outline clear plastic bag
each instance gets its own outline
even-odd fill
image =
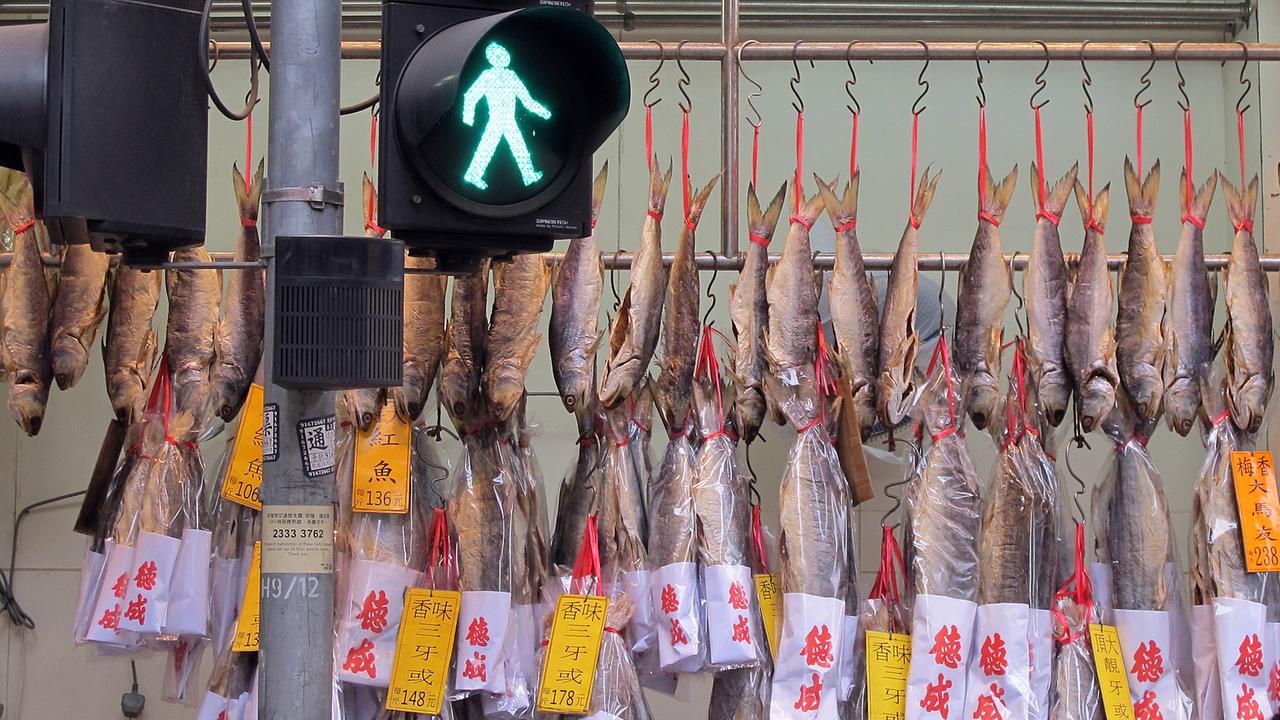
[[[658,642],[661,670],[675,672],[700,669],[705,662],[705,640],[700,628],[697,609],[701,602],[697,571],[697,524],[694,508],[693,489],[697,474],[696,456],[687,429],[669,441],[661,466],[650,488],[649,558],[654,568],[651,586],[651,603],[658,626]]]
[[[1100,687],[1092,650],[1089,625],[1099,621],[1093,599],[1093,590],[1085,554],[1085,525],[1081,522],[1076,525],[1072,574],[1054,596],[1054,638],[1059,645],[1053,663],[1053,694],[1047,715],[1054,720],[1101,720],[1104,716]]]

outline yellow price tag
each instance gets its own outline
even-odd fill
[[[905,717],[907,680],[911,651],[911,635],[880,632],[868,630],[866,634],[866,660],[868,711],[868,720],[888,720],[899,719]]]
[[[456,633],[461,597],[460,592],[411,588],[406,591],[404,608],[398,633],[391,677],[386,699],[386,709],[435,716],[441,712]]]
[[[255,510],[261,510],[260,491],[262,480],[263,444],[263,386],[256,384],[251,384],[241,414],[240,421],[227,470],[221,490],[222,497]]]
[[[537,711],[585,715],[588,711],[599,651],[604,630],[608,599],[600,596],[562,595],[557,602],[544,664],[537,704]]]
[[[237,622],[232,650],[236,652],[255,652],[259,650],[260,608],[260,581],[261,543],[256,541],[254,548],[239,616]]]
[[[1271,451],[1254,452],[1231,452],[1231,463],[1246,559],[1246,569],[1250,572],[1265,572],[1280,571],[1280,490],[1278,492]]]
[[[777,574],[760,573],[753,575],[767,641],[773,655],[776,659],[779,638],[777,634],[780,623],[781,608],[778,580]]]
[[[357,432],[353,482],[352,509],[356,512],[407,513],[409,505],[409,477],[411,442],[411,428],[396,412],[394,402],[388,400],[383,406],[378,420],[369,430]]]
[[[1090,624],[1089,629],[1095,666],[1103,703],[1108,720],[1129,720],[1134,717],[1134,710],[1116,626]]]

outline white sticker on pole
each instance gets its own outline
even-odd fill
[[[86,639],[93,642],[113,644],[122,644],[119,623],[123,609],[122,604],[129,586],[133,552],[133,548],[106,540],[105,545],[105,568],[100,582]]]
[[[844,600],[797,593],[786,593],[783,597],[783,612],[782,625],[772,684],[770,719],[776,720],[835,720],[838,716],[838,698],[839,670],[837,661],[843,644]]]
[[[670,564],[662,567],[655,573],[651,586],[651,604],[657,617],[660,665],[662,670],[670,672],[691,672],[701,669],[705,652],[698,615],[700,599],[696,564],[687,562]]]
[[[106,562],[106,554],[87,549],[82,566],[75,613],[74,637],[77,642],[81,642],[86,639],[92,620],[97,590],[101,582]]]
[[[1031,699],[1029,638],[1030,626],[1030,607],[1024,604],[1012,603],[1002,603],[978,606],[976,614],[973,652],[969,666],[964,717],[979,718],[1026,718],[1030,716]]]
[[[935,595],[916,595],[913,611],[912,630],[912,655],[909,668],[905,717],[909,720],[934,720],[958,717],[965,701],[969,661],[973,648],[974,628],[977,606],[974,602]]]
[[[758,630],[752,620],[754,616],[752,597],[754,593],[754,584],[750,568],[740,565],[712,565],[704,568],[704,580],[706,593],[708,638],[711,664],[720,667],[757,663],[755,636]]]
[[[1200,718],[1222,718],[1221,687],[1218,671],[1218,661],[1214,636],[1213,605],[1197,605],[1192,608],[1191,617],[1191,634],[1194,651],[1195,704]]]
[[[485,690],[493,692],[503,691],[505,684],[502,669],[502,655],[512,611],[510,593],[491,591],[468,591],[462,593],[457,636],[457,648],[455,656],[455,689],[466,693]]]
[[[1271,639],[1267,637],[1266,608],[1264,604],[1229,598],[1214,598],[1213,603],[1213,623],[1221,689],[1221,697],[1226,717],[1235,718],[1271,717],[1273,711],[1269,691],[1271,648]]]
[[[651,595],[651,572],[647,570],[625,572],[623,578],[624,588],[633,605],[634,613],[626,629],[626,633],[631,651],[637,654],[645,652],[656,643],[657,627]]]
[[[404,605],[404,589],[415,585],[421,573],[399,565],[356,559],[349,568],[350,578],[346,600],[338,619],[337,638],[338,678],[346,682],[374,687],[387,687],[390,681],[396,641]]]
[[[1090,569],[1090,579],[1093,590],[1093,597],[1100,624],[1115,625],[1115,619],[1112,613],[1112,583],[1111,566],[1106,563],[1092,563]]]
[[[210,583],[211,531],[188,528],[183,532],[180,549],[172,576],[169,608],[164,620],[163,633],[169,635],[204,636],[208,634]]]
[[[843,621],[841,651],[839,658],[839,676],[838,697],[841,702],[848,701],[853,690],[859,648],[857,638],[859,617],[855,615],[845,615]]]
[[[153,634],[159,634],[163,626],[170,599],[170,583],[177,557],[181,547],[181,539],[150,532],[140,532],[133,553],[129,586],[122,603],[123,611],[119,624],[120,630]]]
[[[1051,699],[1050,694],[1053,678],[1054,632],[1054,621],[1051,611],[1044,609],[1032,609],[1030,617],[1029,650],[1031,688],[1032,692],[1029,717],[1033,720],[1044,720],[1049,717]]]
[[[1136,717],[1153,717],[1182,718],[1180,693],[1170,653],[1171,642],[1170,613],[1163,611],[1149,611],[1113,609]]]

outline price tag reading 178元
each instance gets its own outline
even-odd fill
[[[583,715],[587,714],[604,627],[608,602],[603,596],[561,595],[556,605],[537,703],[538,711]]]
[[[1280,492],[1277,488],[1272,455],[1269,451],[1255,452],[1231,452],[1231,464],[1240,519],[1240,526],[1246,558],[1246,568],[1248,572],[1263,572],[1280,571]]]
[[[406,591],[404,611],[402,615],[386,702],[386,709],[436,716],[441,711],[455,638],[461,595],[458,591],[443,591],[418,588],[411,588]]]
[[[1117,630],[1115,626],[1090,624],[1089,629],[1098,682],[1107,720],[1127,720],[1133,717],[1134,710]]]
[[[407,513],[409,504],[409,474],[411,443],[411,427],[398,416],[393,402],[385,402],[379,420],[367,431],[357,432],[353,483],[352,510],[358,512]]]
[[[261,510],[262,504],[259,496],[262,480],[263,446],[263,387],[252,383],[241,412],[241,418],[221,491],[222,497],[255,510]]]
[[[866,659],[868,714],[868,720],[886,720],[905,717],[907,678],[911,652],[911,639],[909,635],[889,633],[867,630],[866,635]]]

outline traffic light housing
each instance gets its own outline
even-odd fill
[[[200,244],[204,240],[207,148],[207,101],[201,68],[206,50],[199,34],[202,0],[151,0],[147,3],[112,0],[51,0],[48,23],[0,27],[0,155],[0,166],[27,171],[33,183],[37,215],[44,220],[55,243],[92,243],[95,249],[124,253],[130,262],[153,263],[163,259],[170,249]]]
[[[581,6],[566,7],[564,2],[526,7],[529,2],[431,2],[392,0],[383,4],[382,113],[384,128],[379,149],[379,222],[416,253],[434,255],[442,272],[467,271],[483,257],[549,250],[554,239],[580,237],[590,233],[591,155],[621,123],[630,102],[630,85],[625,61],[614,39]]]

